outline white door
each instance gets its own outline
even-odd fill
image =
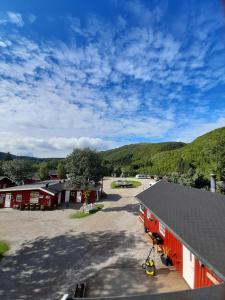
[[[194,271],[195,257],[183,244],[183,276],[186,281],[188,284],[193,290],[194,287]]]
[[[61,192],[59,192],[58,197],[58,205],[61,204]]]
[[[66,191],[65,196],[65,202],[69,202],[70,198],[70,191]]]
[[[11,194],[6,194],[5,201],[5,203],[4,207],[10,207],[11,201]]]
[[[76,201],[80,203],[82,199],[82,191],[77,191],[77,200]]]

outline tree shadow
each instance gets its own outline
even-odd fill
[[[3,258],[0,264],[0,298],[7,300],[15,299],[19,300],[24,299],[28,300],[53,299],[61,299],[62,295],[74,288],[75,284],[93,275],[99,270],[116,262],[119,254],[123,253],[125,259],[127,259],[126,253],[130,251],[141,242],[142,236],[138,237],[132,233],[128,235],[126,231],[121,231],[117,233],[109,232],[83,233],[76,235],[65,234],[50,239],[46,238],[39,238],[29,243],[24,244],[21,250],[18,251],[16,255],[7,256]],[[128,288],[129,282],[123,287]]]

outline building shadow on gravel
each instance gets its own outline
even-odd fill
[[[61,235],[50,239],[46,238],[41,238],[37,239],[32,242],[24,244],[21,250],[18,251],[16,255],[4,257],[0,263],[0,298],[6,300],[18,299],[35,300],[49,299],[53,300],[61,299],[62,295],[72,289],[78,281],[82,281],[93,275],[101,269],[109,266],[117,260],[112,257],[121,254],[127,259],[126,253],[129,252],[140,244],[142,236],[138,237],[130,233],[129,235],[124,230],[117,233],[111,232],[82,233],[78,235]],[[124,285],[124,289],[130,288],[127,281]],[[59,220],[59,227],[61,225]]]
[[[112,193],[106,195],[108,196],[104,199],[101,200],[105,201],[119,201],[121,198],[122,197],[118,194],[110,194]]]
[[[125,211],[131,213],[135,215],[138,215],[139,211],[139,208],[140,204],[136,203],[138,204],[128,204],[123,206],[117,207],[112,207],[106,208],[101,211],[105,212],[116,212]]]

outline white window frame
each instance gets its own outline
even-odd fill
[[[166,227],[164,223],[160,222],[159,223],[159,231],[164,238],[165,236],[165,231]]]
[[[148,209],[147,212],[147,219],[150,220],[152,219],[152,215],[150,211]]]
[[[22,202],[22,194],[17,194],[16,197],[16,202]],[[18,195],[19,197],[21,199],[18,199]]]
[[[30,201],[28,202],[35,204],[37,204],[39,201],[39,197],[40,193],[35,191],[31,191],[33,192],[30,192]]]

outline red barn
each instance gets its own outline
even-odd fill
[[[136,196],[143,206],[140,212],[140,217],[143,221],[146,232],[153,233],[157,233],[162,239],[161,249],[167,253],[169,258],[177,270],[184,278],[191,288],[197,288],[210,286],[219,284],[225,281],[225,220],[225,197],[222,195],[167,182],[162,180]]]

